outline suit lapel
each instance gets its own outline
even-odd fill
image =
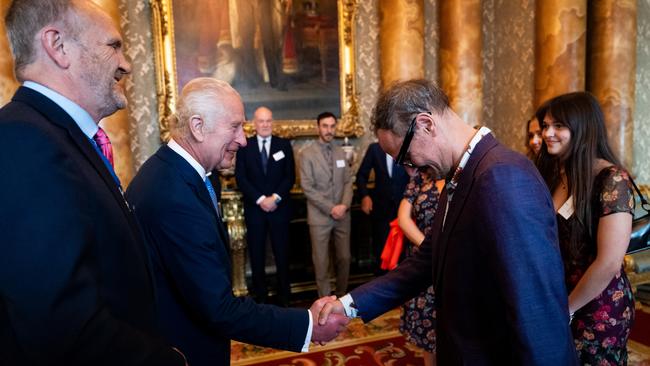
[[[479,141],[474,150],[460,176],[457,187],[448,208],[445,219],[445,211],[447,204],[447,190],[443,189],[443,195],[439,203],[437,211],[434,229],[439,235],[437,239],[437,256],[434,260],[436,264],[435,277],[436,291],[440,285],[446,259],[450,235],[453,231],[464,206],[467,198],[474,182],[475,171],[479,163],[482,159],[497,143],[493,136],[488,134]]]
[[[249,145],[249,153],[251,156],[252,161],[258,168],[261,173],[263,170],[260,151],[259,146],[257,139],[257,136],[253,136],[252,138],[249,138],[248,147]]]
[[[110,172],[89,139],[81,130],[71,117],[61,108],[48,98],[37,92],[25,87],[20,87],[16,93],[13,99],[20,102],[28,104],[41,113],[47,120],[65,130],[90,164],[100,176],[115,199],[130,223],[136,231],[137,227],[124,198]]]
[[[321,174],[324,174],[326,179],[329,181],[330,176],[333,170],[332,168],[326,160],[323,152],[319,142],[315,142],[313,146],[314,146],[314,154],[312,154],[314,158],[321,167]],[[332,146],[332,153],[333,159],[335,159],[334,154],[335,153],[334,146]]]
[[[223,223],[216,212],[208,191],[200,176],[192,166],[179,155],[166,145],[163,145],[157,153],[163,160],[168,161],[176,167],[181,177],[190,187],[194,193],[205,207],[213,216],[216,222],[217,230],[220,237],[227,249],[228,245],[228,237],[223,226]]]

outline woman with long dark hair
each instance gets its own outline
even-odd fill
[[[634,206],[633,190],[628,173],[621,165],[608,146],[603,113],[596,99],[588,92],[575,92],[556,97],[546,102],[537,110],[536,117],[541,122],[543,141],[537,165],[552,194],[557,216],[559,238],[565,269],[566,283],[569,294],[569,312],[574,315],[571,325],[577,352],[582,363],[593,365],[627,365],[626,344],[634,318],[634,302],[630,283],[623,269],[623,259],[629,242]]]

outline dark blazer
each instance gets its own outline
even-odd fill
[[[275,136],[271,140],[266,175],[263,170],[257,137],[247,138],[247,146],[239,150],[237,154],[235,174],[238,188],[243,192],[245,213],[248,217],[252,215],[258,216],[266,214],[256,203],[257,199],[262,195],[269,196],[276,192],[282,199],[275,211],[270,214],[275,220],[288,221],[290,217],[290,191],[295,182],[295,167],[293,151],[289,140]],[[277,160],[273,156],[281,151],[284,157]]]
[[[230,339],[271,347],[299,351],[304,343],[309,323],[308,312],[303,309],[284,309],[269,305],[258,305],[250,298],[235,298],[232,292],[230,259],[227,234],[215,211],[206,188],[198,173],[179,155],[167,146],[163,146],[145,163],[131,183],[127,192],[128,199],[135,207],[136,215],[143,227],[152,259],[158,296],[158,313],[163,332],[172,344],[183,350],[191,366],[210,365],[228,365],[230,358]]]
[[[386,160],[386,154],[381,148],[378,143],[372,143],[368,147],[357,173],[356,178],[357,191],[360,198],[370,195],[373,201],[373,209],[371,214],[377,216],[387,216],[390,220],[395,219],[397,210],[404,193],[405,187],[409,180],[409,176],[402,167],[398,165],[394,165],[392,172],[392,177],[388,175]],[[368,187],[368,181],[371,169],[375,171],[375,187],[371,191]]]
[[[416,253],[388,274],[354,290],[351,294],[363,320],[367,321],[413,297],[432,283],[432,273],[435,284],[438,364],[444,365],[576,365],[577,361],[568,322],[568,301],[558,243],[556,222],[551,198],[544,182],[528,159],[503,147],[491,135],[487,135],[476,146],[462,174],[448,212],[444,229],[442,225],[447,200],[446,191],[442,194],[434,220],[432,233]]]
[[[135,220],[125,203],[116,183],[90,140],[86,137],[68,114],[49,99],[32,89],[20,87],[10,103],[0,109],[0,363],[8,365],[183,365],[182,358],[161,339],[155,336],[154,287],[145,247]]]

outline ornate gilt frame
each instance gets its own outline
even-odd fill
[[[167,141],[169,137],[169,128],[168,124],[169,116],[174,113],[178,95],[174,38],[174,29],[172,7],[172,0],[150,0],[152,12],[152,27],[154,44],[157,96],[160,133],[162,141]],[[364,129],[359,120],[358,102],[356,92],[355,67],[355,23],[357,0],[337,0],[338,10],[338,24],[340,71],[341,117],[337,127],[337,135],[359,137],[364,133]],[[317,135],[315,120],[275,120],[274,125],[274,133],[280,136],[289,138]],[[244,126],[247,134],[252,134],[252,125],[248,123]]]

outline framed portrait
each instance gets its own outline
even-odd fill
[[[359,123],[355,84],[354,40],[356,0],[151,0],[159,117],[161,138],[166,141],[169,137],[168,117],[175,111],[176,100],[183,85],[195,77],[210,76],[229,82],[242,95],[247,119],[252,118],[254,110],[261,106],[268,106],[274,113],[274,133],[283,137],[316,136],[315,118],[320,112],[329,111],[340,117],[337,134],[341,136],[361,136],[364,127]],[[252,124],[245,124],[247,134],[252,133]]]

